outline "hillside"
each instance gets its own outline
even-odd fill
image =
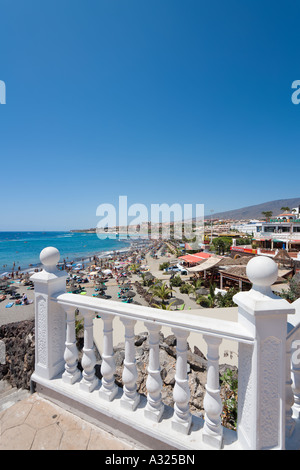
[[[217,213],[213,213],[213,218],[226,219],[242,220],[243,219],[253,219],[262,218],[262,211],[272,211],[274,216],[281,213],[281,207],[290,207],[291,209],[300,205],[300,197],[297,198],[283,199],[270,201],[256,205],[249,206],[238,209],[222,212]],[[208,218],[208,215],[204,216]]]

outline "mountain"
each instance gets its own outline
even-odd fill
[[[232,219],[236,220],[249,219],[256,219],[263,218],[262,211],[272,211],[274,216],[282,213],[281,207],[290,207],[290,209],[300,206],[300,197],[297,198],[283,199],[271,201],[255,205],[245,207],[238,209],[226,211],[225,212],[213,213],[212,216],[213,218],[224,219]],[[205,215],[205,218],[210,218],[210,215]]]

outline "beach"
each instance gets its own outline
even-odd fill
[[[166,251],[165,246],[157,243],[149,243],[142,247],[138,244],[117,253],[112,252],[93,257],[83,270],[75,266],[76,271],[72,268],[67,268],[68,279],[72,279],[75,290],[79,286],[84,294],[77,294],[91,296],[98,294],[95,288],[101,267],[102,272],[109,268],[112,273],[106,278],[104,295],[110,300],[121,302],[119,295],[120,289],[120,282],[130,283],[130,291],[134,292],[133,303],[149,307],[148,303],[144,296],[140,295],[136,286],[137,282],[142,284],[142,275],[128,271],[128,266],[134,261],[138,260],[145,268],[145,272],[150,272],[156,279],[169,285],[170,274],[165,273],[158,268],[160,264],[174,259],[174,255]],[[26,305],[19,305],[8,297],[0,303],[0,325],[27,320],[31,320],[35,317],[34,294],[33,286],[24,285],[22,280],[14,279],[12,286],[16,287],[16,292],[22,297],[25,293],[30,303]],[[222,309],[218,308],[210,309],[203,309],[196,303],[193,295],[181,294],[178,287],[173,287],[172,297],[181,300],[184,307],[182,315],[187,311],[191,314],[208,316],[212,318],[237,321],[237,308]],[[223,340],[220,349],[220,362],[237,366],[237,342]],[[94,319],[94,341],[101,354],[103,342],[103,323],[100,317]],[[124,326],[117,316],[113,324],[113,342],[114,346],[124,341]],[[192,351],[196,347],[206,355],[206,344],[200,334],[190,333],[188,340],[189,345]],[[135,334],[139,334],[148,330],[142,321],[135,324]],[[172,334],[171,329],[165,327],[161,330],[165,337]],[[81,284],[76,284],[76,279],[81,276],[89,281]],[[71,291],[71,283],[67,281],[67,292]],[[10,302],[14,302],[10,308],[5,308]],[[128,276],[123,277],[122,272],[127,272]],[[187,280],[189,276],[181,276]]]

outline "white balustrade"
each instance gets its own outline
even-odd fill
[[[135,356],[134,335],[134,328],[136,321],[129,319],[124,319],[123,317],[122,321],[125,327],[125,352],[124,365],[122,377],[122,380],[124,384],[123,389],[123,395],[120,402],[122,406],[131,410],[134,411],[138,405],[140,400],[140,396],[137,392],[136,382],[138,375],[136,364]]]
[[[82,379],[80,383],[80,389],[88,392],[92,392],[97,386],[99,381],[95,374],[95,368],[96,360],[94,348],[93,333],[93,326],[94,312],[86,309],[81,309],[84,319],[84,342],[82,362],[81,362],[83,369],[82,375]]]
[[[204,399],[205,421],[203,433],[203,442],[217,448],[221,449],[223,432],[221,424],[222,401],[220,396],[219,375],[219,347],[223,339],[204,335],[204,339],[207,344],[207,373],[206,394]]]
[[[101,313],[101,317],[103,321],[104,325],[103,332],[103,344],[102,363],[101,368],[102,380],[102,384],[99,393],[100,397],[108,401],[112,401],[118,393],[118,389],[115,383],[115,376],[114,376],[116,368],[115,364],[113,348],[113,329],[112,324],[113,320],[113,316]]]
[[[78,381],[81,377],[81,373],[77,366],[78,364],[78,350],[76,344],[76,335],[75,316],[75,312],[74,308],[69,308],[71,309],[66,310],[67,318],[66,334],[65,351],[64,355],[65,363],[65,371],[62,376],[64,382],[72,384]]]
[[[296,310],[291,304],[273,294],[270,287],[278,277],[278,267],[272,259],[262,256],[250,260],[247,266],[247,274],[254,287],[248,292],[241,292],[234,297],[238,313],[237,323],[201,315],[201,311],[172,312],[73,294],[66,294],[65,287],[66,276],[55,268],[60,256],[56,249],[49,247],[40,254],[44,270],[32,276],[35,286],[36,312],[36,363],[32,381],[43,387],[43,391],[49,389],[91,410],[95,410],[113,420],[135,429],[135,434],[146,435],[163,443],[179,449],[226,448],[241,449],[275,449],[300,448],[300,361],[296,362],[293,346],[299,335],[300,313],[287,334],[287,314],[291,318]],[[238,364],[238,415],[237,432],[229,431],[221,425],[222,402],[220,396],[219,371],[219,350],[222,339],[235,341],[239,343]],[[189,407],[190,392],[188,383],[187,344],[188,337],[191,332],[202,334],[207,346],[207,380],[204,401],[205,421],[191,414]],[[177,346],[175,384],[173,393],[174,403],[173,413],[162,401],[162,386],[159,342],[161,326],[170,327],[176,336]],[[135,356],[134,333],[137,320],[144,323],[149,331],[149,356],[146,398],[139,395],[136,385],[138,375]],[[122,375],[123,391],[115,383],[115,366],[113,344],[113,318],[119,316],[125,327],[125,356]],[[100,389],[95,372],[96,361],[93,338],[93,320],[96,313],[103,319],[103,342]],[[78,308],[84,319],[84,342],[82,362],[83,371],[81,377],[77,364],[78,354],[76,344],[74,311]]]
[[[192,421],[192,417],[189,408],[190,393],[187,374],[187,339],[189,335],[189,331],[176,329],[173,329],[173,332],[176,336],[176,348],[177,356],[176,365],[175,384],[173,393],[174,403],[174,415],[172,421],[172,428],[184,434],[188,434]]]
[[[147,391],[147,404],[145,410],[145,417],[154,421],[159,422],[162,416],[164,410],[164,406],[162,402],[162,398],[161,394],[162,384],[159,356],[159,333],[161,329],[161,326],[154,323],[147,323],[145,325],[149,332],[149,356],[148,375],[146,383]]]

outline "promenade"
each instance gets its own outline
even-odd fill
[[[137,450],[142,448],[122,438],[118,438],[47,400],[35,393],[0,412],[0,450],[119,450]]]

